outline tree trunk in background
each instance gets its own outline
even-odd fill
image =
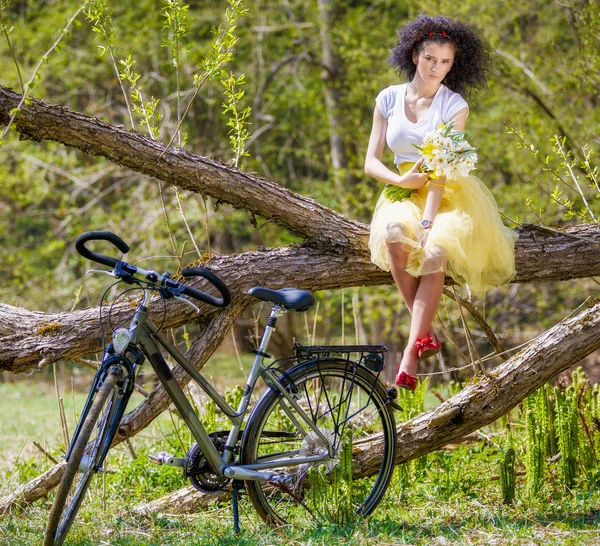
[[[331,158],[334,185],[340,196],[343,196],[343,182],[344,174],[347,168],[347,160],[344,142],[341,133],[342,129],[340,103],[341,91],[341,65],[336,55],[331,37],[332,27],[338,0],[318,0],[319,22],[319,29],[321,46],[323,71],[321,76],[324,84],[325,103],[329,127]]]

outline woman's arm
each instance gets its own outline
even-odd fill
[[[442,177],[432,181],[429,188],[422,220],[428,220],[433,223],[440,207],[445,187],[446,177]],[[454,128],[463,131],[466,123],[466,118],[468,114],[468,107],[465,107],[455,114],[450,121],[454,123]],[[426,229],[422,243],[423,245],[426,239],[427,231]]]
[[[380,111],[378,106],[376,105],[374,110],[373,123],[367,152],[365,160],[365,173],[378,181],[407,188],[418,189],[422,187],[427,180],[427,175],[411,171],[405,175],[401,175],[389,169],[380,161],[385,147],[386,140],[387,120]]]
[[[449,121],[453,123],[456,130],[464,131],[465,126],[467,117],[469,112],[469,107],[467,106],[457,112]]]

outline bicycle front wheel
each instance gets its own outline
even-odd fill
[[[286,477],[274,483],[247,481],[246,485],[251,502],[262,519],[270,525],[299,525],[331,523],[345,524],[358,515],[367,516],[374,510],[383,497],[393,473],[396,448],[395,422],[383,386],[370,371],[349,361],[337,359],[303,362],[286,374],[282,381],[313,425],[312,429],[279,391],[272,389],[264,395],[251,415],[242,440],[241,464],[267,466]],[[332,456],[317,462],[309,461],[328,453]],[[313,428],[318,428],[320,435]]]
[[[111,442],[113,438],[108,438],[109,427],[117,405],[119,388],[117,383],[122,377],[115,373],[108,373],[91,406],[70,455],[50,513],[44,538],[43,546],[58,546],[62,545],[85,496],[92,478],[99,471],[98,464],[103,451],[102,447]],[[75,479],[79,473],[79,479]]]

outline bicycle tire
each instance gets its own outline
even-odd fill
[[[259,516],[270,526],[336,523],[344,524],[357,515],[367,516],[372,513],[383,497],[393,474],[396,449],[396,431],[394,417],[389,406],[385,389],[370,371],[354,363],[339,359],[309,361],[297,365],[282,378],[282,383],[292,390],[298,389],[300,405],[324,434],[337,452],[332,461],[278,469],[292,475],[291,485],[285,490],[263,482],[247,481],[246,486],[250,500]],[[318,451],[313,444],[323,440],[316,440],[314,433],[298,432],[298,428],[283,408],[282,402],[291,407],[280,392],[271,388],[260,400],[251,415],[243,435],[240,456],[241,465],[265,462],[268,458],[274,465],[278,458],[291,458],[298,452],[311,456],[311,450]],[[352,461],[355,448],[359,450],[371,444],[381,445],[381,461],[373,466],[369,475],[361,478]],[[351,471],[344,474],[344,450],[340,448],[345,434],[343,426],[354,432],[349,451]],[[345,416],[351,416],[353,422],[340,420],[340,409],[352,406]],[[349,474],[354,476],[344,485],[341,477]],[[321,398],[325,398],[324,411],[320,410]],[[352,407],[354,393],[359,404]],[[367,397],[367,405],[360,411],[360,406]],[[344,401],[344,388],[350,395]],[[315,398],[316,389],[321,389]],[[337,411],[337,425],[334,419]]]
[[[58,546],[62,545],[80,507],[93,475],[97,473],[98,456],[101,454],[100,447],[108,441],[113,442],[106,437],[107,427],[116,405],[117,392],[116,383],[122,377],[118,374],[109,372],[98,392],[83,424],[66,466],[65,472],[57,490],[56,496],[50,512],[44,538],[43,546]],[[87,469],[83,472],[75,487],[74,483],[84,454],[88,456],[93,463],[87,465]],[[95,428],[99,428],[91,444],[89,440]]]

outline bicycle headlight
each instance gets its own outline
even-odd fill
[[[117,354],[122,354],[126,349],[131,339],[131,336],[129,330],[124,328],[119,328],[114,331],[112,341],[114,352]]]

